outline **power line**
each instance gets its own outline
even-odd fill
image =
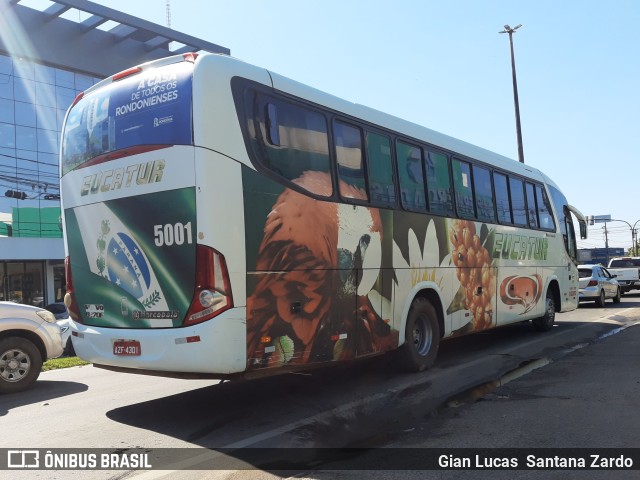
[[[47,162],[40,160],[30,159],[25,157],[21,157],[12,155],[2,154],[0,152],[0,157],[4,157],[12,159],[24,161],[39,164],[58,167],[60,165],[57,163]]]

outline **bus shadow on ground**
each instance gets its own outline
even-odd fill
[[[350,365],[322,368],[305,373],[280,375],[244,381],[233,381],[221,383],[190,391],[119,408],[109,411],[107,415],[111,420],[164,434],[209,448],[220,447],[238,441],[244,431],[258,427],[273,428],[275,424],[287,424],[328,409],[339,407],[341,401],[348,402],[356,400],[359,391],[366,390],[372,386],[384,384],[399,373],[382,356]],[[212,435],[217,445],[210,444]]]
[[[537,333],[529,321],[510,325],[482,333],[451,339],[442,343],[437,363],[432,370],[415,374],[400,373],[393,363],[393,355],[389,354],[347,365],[319,369],[303,374],[289,374],[246,381],[225,382],[182,393],[122,407],[109,411],[106,416],[113,421],[162,434],[207,449],[195,450],[206,457],[210,449],[222,463],[205,463],[202,469],[216,469],[222,464],[238,470],[246,469],[247,462],[257,468],[274,472],[285,464],[292,438],[313,459],[317,449],[368,448],[381,444],[388,435],[401,430],[409,417],[422,418],[426,415],[435,415],[449,399],[461,392],[447,389],[448,378],[456,377],[459,387],[468,389],[494,379],[491,375],[501,375],[497,370],[484,370],[485,362],[479,368],[484,374],[460,379],[469,374],[469,366],[482,359],[491,359],[492,365],[513,368],[539,355],[554,356],[553,352],[568,351],[573,344],[591,343],[617,327],[605,322],[560,322],[549,333]],[[532,353],[513,354],[536,338],[549,338],[552,342],[544,342]],[[253,463],[255,449],[246,447],[270,447],[276,463],[270,463],[264,451],[257,454]],[[314,418],[324,412],[342,412],[341,407],[350,413],[318,421]],[[582,332],[580,338],[574,338],[574,332]],[[365,401],[357,409],[352,405]],[[289,451],[294,457],[300,452]]]
[[[269,431],[302,422],[322,413],[351,407],[364,399],[385,397],[391,414],[395,407],[394,398],[401,401],[403,396],[412,395],[410,384],[421,390],[420,395],[429,395],[427,401],[437,404],[447,392],[430,390],[431,381],[447,375],[446,370],[487,357],[514,357],[503,352],[512,351],[513,347],[540,336],[529,322],[511,325],[481,333],[447,340],[441,343],[438,361],[433,369],[419,373],[403,373],[395,366],[392,353],[346,365],[322,368],[303,373],[282,375],[245,381],[234,381],[215,384],[203,388],[114,409],[107,413],[108,418],[117,422],[156,432],[208,448],[221,448]],[[335,437],[329,432],[319,432],[323,438],[311,438],[316,445],[321,440],[327,447],[344,447],[352,440],[340,434],[339,430],[349,431],[349,427],[335,428]],[[552,333],[562,334],[589,322],[558,322]],[[610,330],[614,326],[602,323],[594,325],[594,338],[603,330]],[[387,419],[371,418],[366,420],[369,424],[384,423]],[[359,425],[363,419],[355,419]],[[565,347],[564,339],[560,347]]]

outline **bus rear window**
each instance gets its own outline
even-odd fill
[[[110,84],[85,96],[68,112],[63,131],[62,144],[62,175],[98,156],[121,149],[142,145],[187,145],[192,143],[191,112],[192,71],[193,65],[187,61],[153,69]]]

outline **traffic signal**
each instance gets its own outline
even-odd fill
[[[5,196],[11,198],[16,198],[20,200],[23,200],[27,198],[27,194],[25,192],[21,192],[12,190],[8,190],[5,192]]]

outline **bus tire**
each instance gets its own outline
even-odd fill
[[[21,391],[30,387],[37,379],[40,373],[42,365],[42,358],[39,350],[32,342],[24,338],[18,337],[8,337],[0,341],[0,393],[12,393]]]
[[[532,320],[534,327],[539,331],[547,331],[551,330],[554,324],[555,320],[556,309],[555,300],[553,293],[549,289],[546,294],[545,303],[545,310],[543,316]]]
[[[405,333],[405,343],[399,348],[398,355],[399,363],[403,370],[414,372],[418,372],[423,371],[431,367],[434,363],[438,352],[440,337],[440,330],[437,313],[434,307],[426,298],[420,297],[416,297],[412,302],[407,319]]]

